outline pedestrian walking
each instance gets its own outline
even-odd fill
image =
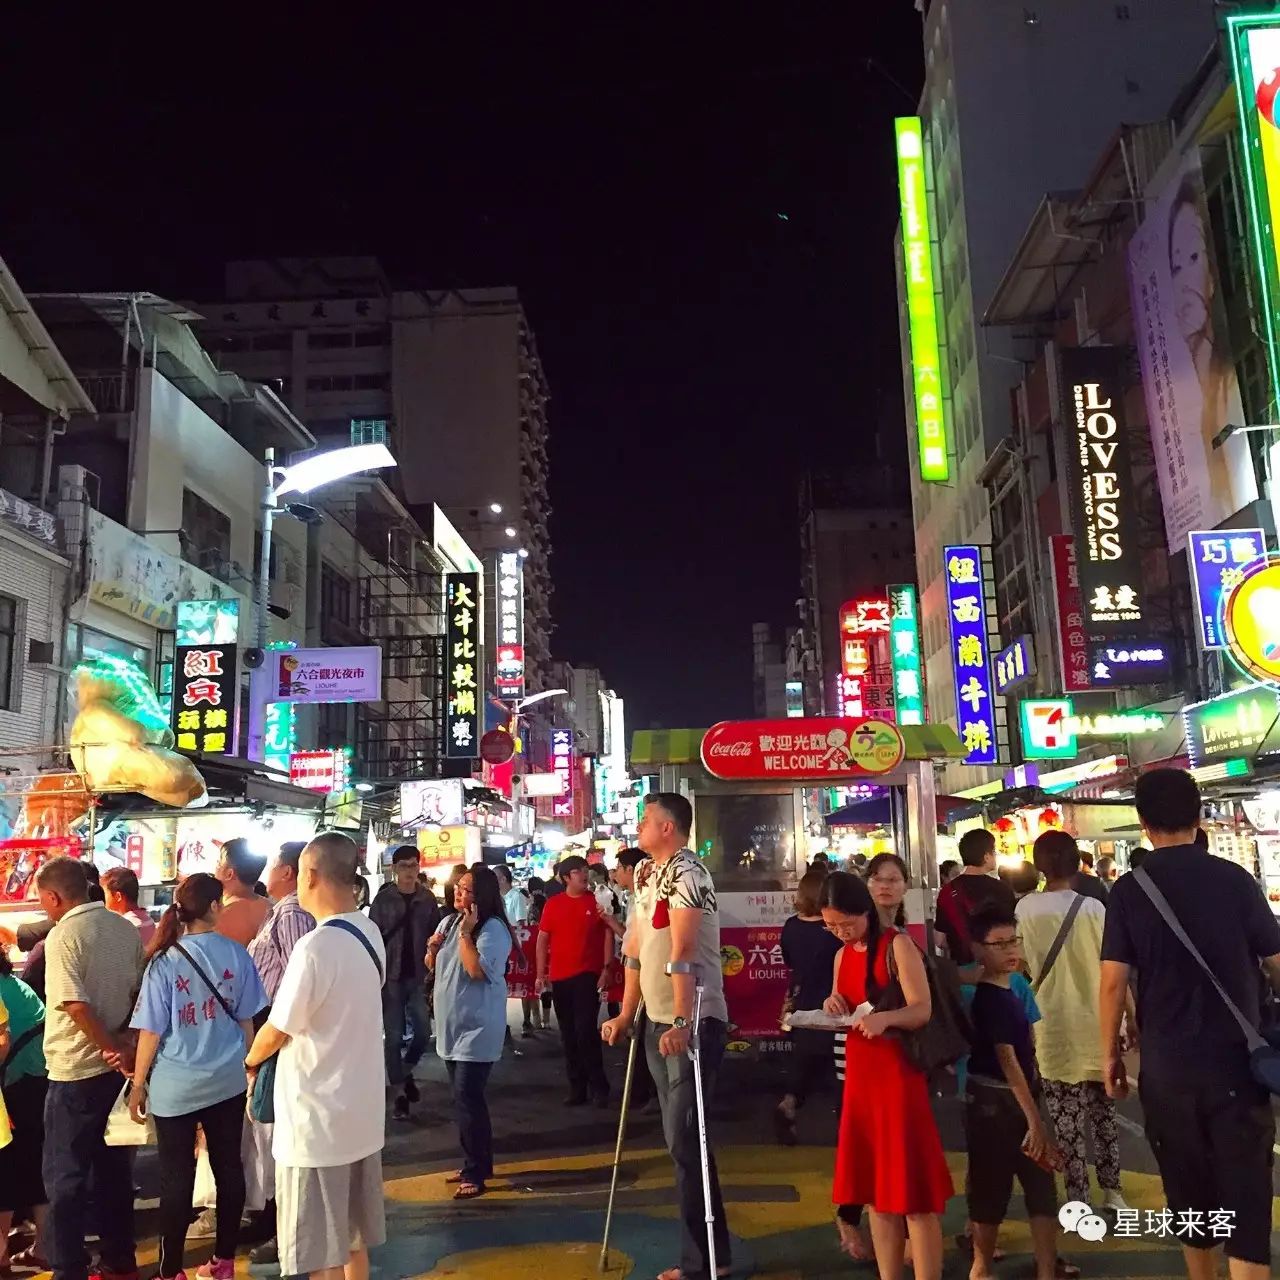
[[[493,1174],[493,1135],[485,1091],[493,1064],[501,1057],[507,1025],[506,965],[517,944],[515,934],[505,915],[499,880],[490,868],[478,863],[459,880],[455,888],[456,914],[431,938],[427,961],[435,975],[434,998],[437,1052],[445,1063],[452,1089],[464,1164],[447,1182],[456,1185],[454,1200],[467,1200],[483,1195]]]
[[[1073,879],[1072,887],[1078,892],[1107,905],[1109,898],[1108,886],[1095,874],[1095,856],[1087,850],[1080,850],[1081,866],[1079,871]]]
[[[967,1196],[974,1250],[970,1280],[990,1280],[999,1226],[1006,1216],[1015,1175],[1022,1189],[1033,1243],[1036,1280],[1055,1280],[1058,1263],[1056,1246],[1058,1201],[1053,1171],[1060,1158],[1039,1110],[1040,1081],[1030,1023],[1020,999],[1010,988],[1009,979],[1022,963],[1015,915],[1002,906],[987,906],[970,917],[970,938],[983,970],[969,1010],[973,1032],[965,1115],[968,1158]]]
[[[1201,964],[1201,959],[1246,1020],[1257,1028],[1261,1019],[1258,965],[1261,959],[1273,987],[1280,987],[1280,929],[1256,881],[1244,868],[1196,848],[1202,801],[1195,779],[1179,769],[1156,769],[1138,776],[1134,804],[1150,850],[1139,870],[1117,880],[1109,901],[1102,943],[1101,1039],[1106,1087],[1113,1099],[1126,1096],[1129,1088],[1119,1040],[1129,984],[1136,968],[1136,1006],[1143,1047],[1139,1089],[1147,1136],[1159,1167],[1168,1207],[1178,1222],[1210,1223],[1215,1213],[1230,1213],[1232,1230],[1224,1242],[1207,1233],[1184,1231],[1180,1238],[1188,1274],[1197,1278],[1215,1274],[1214,1248],[1222,1242],[1233,1278],[1270,1275],[1273,1148],[1276,1128],[1269,1094],[1253,1080],[1244,1032]],[[1184,943],[1162,911],[1162,905],[1185,936]]]
[[[133,1183],[128,1150],[104,1144],[106,1122],[124,1083],[120,1072],[133,1073],[134,1039],[125,1031],[140,979],[143,952],[137,928],[88,898],[88,880],[79,860],[59,856],[46,863],[35,876],[41,906],[56,926],[45,940],[47,993],[44,1049],[48,1071],[42,1174],[49,1201],[47,1246],[55,1280],[87,1280],[90,1262],[84,1245],[91,1185],[99,1235],[100,1262],[95,1273],[107,1280],[135,1280],[137,1273],[134,1240]]]
[[[974,957],[968,935],[968,919],[981,907],[997,905],[1011,912],[1015,905],[1014,893],[996,874],[996,843],[993,834],[983,828],[966,832],[960,839],[958,847],[964,865],[962,871],[940,889],[935,907],[936,924],[946,941],[949,955],[958,966],[973,965]]]
[[[909,1236],[915,1275],[923,1280],[939,1280],[942,1263],[941,1214],[953,1188],[931,1107],[926,1076],[908,1063],[898,1039],[884,1033],[922,1028],[931,1015],[931,999],[923,958],[909,936],[893,927],[885,928],[867,886],[859,876],[836,872],[827,876],[819,902],[825,925],[843,944],[834,961],[832,990],[823,1007],[833,1016],[847,1016],[866,1002],[874,1007],[894,979],[889,970],[890,948],[904,1005],[892,1011],[866,1013],[847,1036],[845,1081],[832,1201],[840,1208],[868,1205],[877,1266],[883,1280],[896,1280],[902,1273],[905,1243]],[[841,1211],[837,1219],[843,1248],[853,1248],[854,1226]]]
[[[530,897],[524,890],[516,886],[511,868],[505,864],[497,864],[492,869],[498,880],[503,899],[504,912],[509,923],[513,926],[527,922],[530,912]]]
[[[290,957],[296,944],[316,927],[315,918],[301,907],[298,897],[298,872],[304,842],[285,842],[266,871],[266,886],[273,905],[271,913],[248,949],[262,981],[268,1004],[255,1021],[258,1029],[266,1020],[280,987]],[[248,1120],[250,1153],[246,1163],[247,1204],[262,1204],[261,1220],[253,1224],[254,1234],[263,1241],[250,1252],[250,1262],[256,1265],[278,1265],[278,1243],[276,1237],[275,1163],[272,1151],[274,1124],[260,1122],[250,1116]]]
[[[140,889],[137,875],[127,867],[112,867],[102,875],[101,882],[108,910],[130,921],[138,929],[144,949],[148,947],[155,933],[156,926],[150,915],[139,906]]]
[[[149,1115],[155,1124],[161,1183],[159,1278],[171,1280],[183,1275],[183,1255],[195,1180],[197,1127],[203,1131],[216,1188],[216,1229],[213,1257],[195,1273],[207,1280],[231,1280],[245,1198],[245,1176],[241,1156],[247,1082],[244,1059],[253,1037],[253,1019],[268,1003],[258,972],[245,948],[215,931],[222,908],[223,886],[214,876],[197,872],[181,882],[154,935],[132,1025],[139,1035],[130,1101],[131,1116],[141,1125]]]
[[[430,1016],[426,1001],[426,948],[442,918],[434,898],[418,881],[420,854],[414,845],[401,845],[392,852],[392,882],[381,886],[370,907],[369,920],[380,930],[387,957],[387,977],[382,994],[386,1080],[391,1091],[402,1090],[393,1103],[393,1115],[400,1120],[408,1117],[410,1105],[419,1102],[420,1094],[413,1072],[430,1044]],[[406,1019],[413,1033],[406,1049],[404,1044]]]
[[[588,888],[587,862],[576,854],[562,860],[556,870],[565,892],[548,899],[542,911],[537,946],[537,993],[550,986],[564,1050],[570,1091],[564,1103],[569,1106],[583,1105],[590,1099],[597,1107],[606,1107],[609,1095],[598,1030],[600,999],[608,984],[613,953],[613,936],[600,919],[595,898]]]
[[[780,942],[783,958],[789,973],[786,1003],[790,1010],[820,1010],[831,989],[832,963],[842,944],[826,930],[819,906],[820,893],[829,871],[812,868],[801,878],[794,899],[795,913],[784,922]],[[796,1144],[795,1117],[812,1092],[833,1076],[830,1032],[812,1028],[796,1028],[788,1033],[792,1048],[787,1089],[774,1114],[778,1140],[785,1145]]]
[[[625,987],[620,1014],[600,1028],[605,1044],[618,1044],[626,1037],[643,996],[648,1023],[644,1046],[663,1118],[664,1136],[674,1165],[680,1228],[680,1264],[661,1272],[658,1280],[711,1280],[712,1269],[707,1224],[711,1217],[717,1275],[730,1273],[730,1239],[709,1131],[704,1166],[699,1126],[706,1130],[709,1121],[694,1076],[700,1070],[703,1099],[710,1097],[725,1052],[728,1016],[723,993],[718,906],[711,874],[687,845],[693,824],[690,801],[677,793],[653,792],[646,797],[638,831],[638,844],[649,856],[637,870],[634,914],[624,947]],[[696,1058],[690,1051],[697,1017]],[[710,1188],[709,1214],[703,1179]],[[700,1012],[696,1002],[701,987]]]
[[[318,926],[295,944],[268,1019],[255,1038],[246,1062],[252,1074],[276,1054],[273,1151],[276,1163],[279,1256],[282,1275],[342,1280],[368,1280],[368,1250],[386,1239],[381,1158],[385,1137],[385,1064],[382,1049],[381,989],[386,961],[380,930],[354,907],[351,890],[358,862],[358,848],[345,834],[325,833],[312,840],[301,853],[297,891],[301,907],[315,918]]]
[[[246,948],[259,931],[270,911],[269,901],[256,893],[255,888],[266,866],[267,858],[254,852],[246,839],[236,838],[226,842],[222,847],[215,875],[223,886],[223,909],[218,919],[218,931]]]
[[[7,1013],[7,1049],[0,1072],[4,1105],[12,1123],[12,1142],[0,1149],[0,1272],[13,1268],[48,1271],[47,1256],[47,1199],[42,1174],[44,1135],[44,1113],[48,1082],[43,1046],[46,1007],[33,990],[15,975],[8,953],[0,947],[0,1005]],[[15,1212],[30,1209],[36,1233],[31,1244],[16,1254],[9,1255],[10,1232]]]
[[[1036,839],[1033,850],[1035,866],[1046,878],[1045,891],[1022,898],[1015,909],[1018,929],[1042,1018],[1036,1037],[1036,1054],[1043,1083],[1043,1092],[1057,1143],[1065,1158],[1064,1176],[1067,1200],[1092,1203],[1087,1160],[1088,1138],[1092,1143],[1103,1206],[1116,1212],[1129,1210],[1121,1192],[1119,1139],[1114,1102],[1107,1096],[1103,1080],[1103,1059],[1099,1048],[1101,949],[1106,910],[1098,901],[1079,895],[1071,886],[1079,868],[1079,851],[1075,839],[1065,831],[1047,831]]]

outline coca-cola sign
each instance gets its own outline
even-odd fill
[[[894,769],[903,759],[906,746],[895,724],[863,717],[854,718],[825,717],[725,722],[713,726],[704,736],[701,747],[702,764],[710,775],[726,780],[781,781],[817,780],[832,781],[880,775]]]

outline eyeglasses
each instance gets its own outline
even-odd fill
[[[1010,939],[995,941],[989,941],[977,944],[996,950],[1005,951],[1013,949],[1021,945],[1022,939],[1019,935]]]
[[[857,931],[861,926],[857,923],[847,923],[849,924],[825,925],[827,931],[835,936],[842,938],[849,938],[855,936]]]

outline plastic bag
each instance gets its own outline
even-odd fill
[[[155,1145],[156,1139],[154,1123],[148,1114],[144,1125],[134,1122],[129,1109],[129,1097],[133,1083],[127,1079],[108,1117],[104,1138],[105,1145],[116,1147]]]

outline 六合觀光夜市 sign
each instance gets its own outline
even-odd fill
[[[269,696],[274,701],[306,703],[380,701],[382,680],[382,650],[376,646],[361,647],[267,650],[267,659],[274,677]]]

